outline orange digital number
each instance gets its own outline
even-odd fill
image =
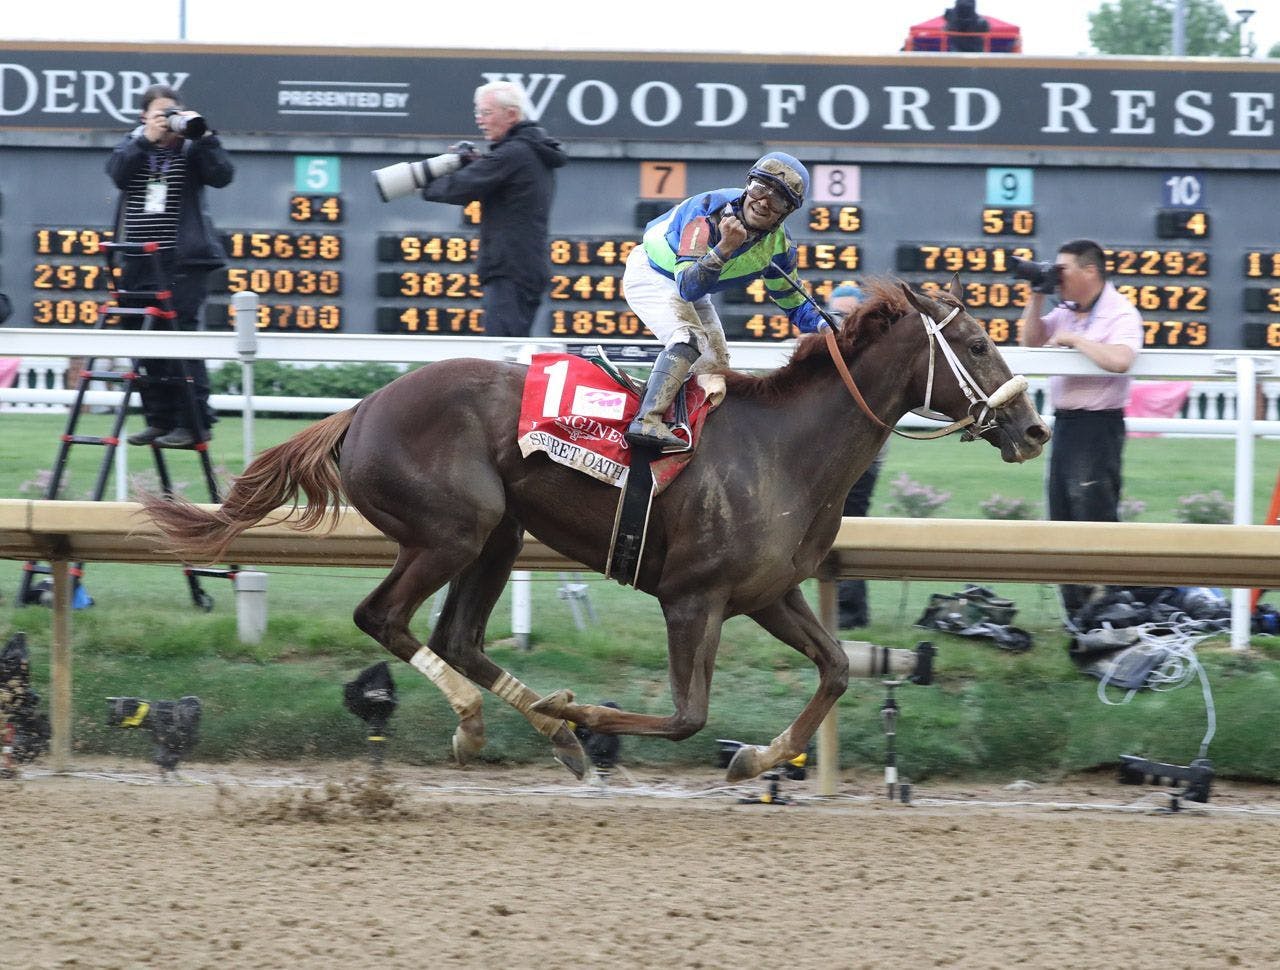
[[[644,199],[667,199],[680,200],[686,198],[687,172],[686,163],[677,161],[648,161],[640,163],[639,176],[639,198]]]

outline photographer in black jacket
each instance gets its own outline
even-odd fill
[[[226,264],[226,255],[205,209],[204,187],[222,188],[231,182],[235,170],[219,139],[198,114],[184,107],[175,88],[157,84],[143,92],[141,124],[116,146],[105,169],[121,194],[117,211],[115,241],[131,243],[158,243],[157,255],[125,255],[120,283],[124,290],[155,291],[166,287],[172,291],[173,321],[153,316],[151,329],[198,331],[210,273]],[[176,379],[182,376],[181,361],[149,358],[138,362],[144,376],[140,390],[147,428],[128,437],[131,444],[190,448],[200,442],[185,405],[184,390]],[[208,406],[209,382],[204,360],[188,360],[186,364],[207,429],[217,418]],[[141,328],[141,317],[127,316],[124,325],[132,330]]]
[[[420,162],[396,165],[374,172],[375,181],[384,201],[419,190],[424,200],[459,205],[480,201],[482,209],[478,274],[483,287],[484,328],[487,336],[528,337],[541,298],[548,286],[551,270],[548,249],[548,222],[555,189],[554,169],[564,166],[568,158],[558,142],[527,118],[527,99],[521,87],[509,82],[490,82],[475,89],[475,122],[490,144],[489,153],[479,154],[470,143],[461,142],[445,153]]]

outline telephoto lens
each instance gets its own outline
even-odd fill
[[[417,162],[399,163],[371,171],[376,187],[383,202],[413,194],[424,187],[433,179],[454,173],[471,160],[470,154],[465,158],[456,151],[450,151]],[[462,142],[457,147],[473,148],[470,143]]]
[[[1035,293],[1052,294],[1057,288],[1061,280],[1061,270],[1055,263],[1027,260],[1012,256],[1014,278],[1027,281]]]
[[[199,697],[185,696],[175,701],[168,700],[150,701],[136,697],[108,697],[108,726],[128,729],[135,728],[149,731],[154,742],[153,761],[164,772],[175,771],[180,759],[191,752],[198,741],[202,707]]]
[[[183,109],[170,108],[165,111],[169,129],[183,138],[194,139],[202,137],[208,130],[207,121],[197,114],[182,114]]]
[[[413,194],[425,186],[428,180],[425,161],[398,163],[371,172],[380,197],[383,202]]]

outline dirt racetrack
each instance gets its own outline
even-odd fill
[[[948,782],[917,787],[912,806],[887,802],[875,778],[847,778],[836,800],[815,799],[813,782],[783,783],[799,803],[785,807],[737,803],[766,790],[764,783],[723,789],[718,772],[633,771],[602,788],[575,785],[559,768],[392,768],[388,781],[366,778],[365,765],[184,767],[185,784],[157,784],[149,764],[111,762],[56,776],[37,770],[0,784],[2,967],[203,967],[234,968],[567,967],[867,967],[1276,967],[1280,956],[1280,791],[1218,782],[1208,805],[1166,815],[1164,790],[1119,786],[1108,775],[1023,791]]]

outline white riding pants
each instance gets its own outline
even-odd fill
[[[691,302],[680,297],[675,282],[651,267],[643,246],[639,244],[629,254],[623,279],[625,297],[631,308],[667,348],[679,343],[695,343],[701,354],[693,369],[697,373],[729,365],[729,356],[723,326],[708,295]]]

